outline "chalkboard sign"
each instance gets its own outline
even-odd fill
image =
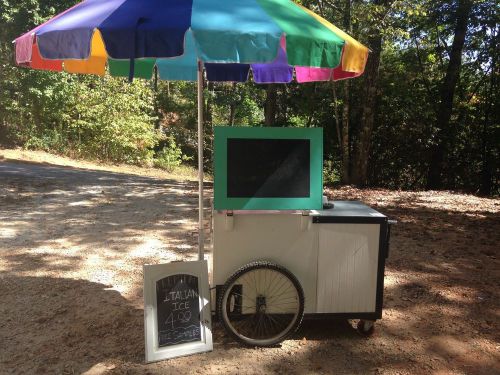
[[[211,321],[209,298],[207,262],[202,260],[195,262],[177,262],[168,264],[144,266],[144,290],[146,357],[147,362],[212,350]]]
[[[187,342],[199,341],[201,338],[200,327],[199,302],[198,277],[185,274],[180,274],[166,277],[156,282],[158,345],[161,347]]]
[[[310,139],[259,139],[229,138],[227,142],[227,197],[232,198],[308,198],[310,194]]]
[[[276,127],[220,126],[214,128],[214,209],[219,210],[303,210],[322,209],[323,179],[323,133],[321,128]]]

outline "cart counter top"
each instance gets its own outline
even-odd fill
[[[382,223],[387,221],[387,217],[379,212],[359,201],[331,201],[328,203],[333,203],[333,208],[320,210],[307,210],[303,211],[297,210],[237,210],[233,211],[221,210],[217,210],[218,213],[225,213],[229,215],[257,215],[261,214],[268,215],[304,215],[305,212],[311,217],[313,223]]]
[[[387,217],[381,213],[366,205],[358,201],[333,201],[333,208],[320,210],[311,210],[310,214],[313,218],[313,223],[325,223],[346,222],[367,223],[377,222],[378,223],[387,221]]]

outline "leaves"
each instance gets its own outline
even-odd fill
[[[122,79],[92,77],[29,70],[13,66],[12,40],[35,25],[74,4],[74,0],[0,0],[0,142],[38,148],[84,157],[136,163],[150,163],[156,150],[177,148],[195,162],[197,151],[197,111],[196,84],[188,82],[159,82],[157,92],[149,81],[136,80],[131,85]],[[425,186],[426,173],[431,162],[428,155],[439,131],[436,118],[441,83],[446,73],[454,28],[453,16],[457,6],[457,0],[365,0],[351,2],[352,35],[368,46],[374,33],[381,32],[384,40],[374,108],[375,120],[368,156],[368,184],[388,187],[417,189]],[[473,5],[451,119],[453,131],[449,140],[450,152],[446,159],[445,184],[447,188],[474,192],[489,184],[486,194],[499,194],[500,128],[498,114],[498,17],[495,3],[490,0],[476,0]],[[276,126],[324,127],[325,181],[338,182],[341,167],[340,148],[337,140],[332,88],[329,82],[305,84],[276,85]],[[213,125],[230,125],[263,126],[267,87],[248,82],[244,84],[208,83],[205,88],[205,166],[210,171],[212,163]],[[345,103],[349,103],[349,148],[353,153],[359,146],[362,111],[365,95],[365,76],[350,81],[349,97],[343,97],[343,82],[337,82],[337,113],[341,114]],[[344,24],[345,0],[301,0],[301,4],[323,15],[327,19],[340,27]],[[175,147],[164,141],[171,138],[175,141]]]

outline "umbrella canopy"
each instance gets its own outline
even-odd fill
[[[256,83],[288,83],[295,77],[298,82],[327,81],[357,77],[363,73],[369,52],[368,48],[313,12],[289,0],[86,0],[58,15],[15,40],[17,64],[35,69],[104,75],[107,67],[112,76],[151,78],[156,66],[160,79],[198,81],[198,91],[199,255],[200,260],[204,258],[203,190],[203,67],[208,81],[245,82],[251,74]]]
[[[326,81],[356,77],[363,73],[369,49],[313,12],[289,0],[85,0],[16,39],[16,63],[36,69],[105,75],[106,65],[112,76],[151,78],[156,65],[160,79],[197,81],[197,61],[203,62],[208,80],[242,82],[248,80],[250,70],[256,83],[289,83],[295,75],[297,82]]]

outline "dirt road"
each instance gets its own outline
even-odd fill
[[[500,201],[450,193],[417,193],[343,188],[332,192],[336,199],[360,199],[400,221],[393,232],[390,257],[387,263],[384,318],[377,324],[376,334],[369,339],[359,336],[353,328],[354,322],[306,321],[297,334],[277,348],[261,349],[244,348],[228,339],[217,324],[214,328],[214,352],[145,365],[142,299],[142,264],[196,258],[197,187],[193,182],[155,178],[97,170],[7,161],[0,161],[0,373],[121,374],[183,374],[202,373],[252,374],[271,373],[294,374],[500,374],[500,259]]]

